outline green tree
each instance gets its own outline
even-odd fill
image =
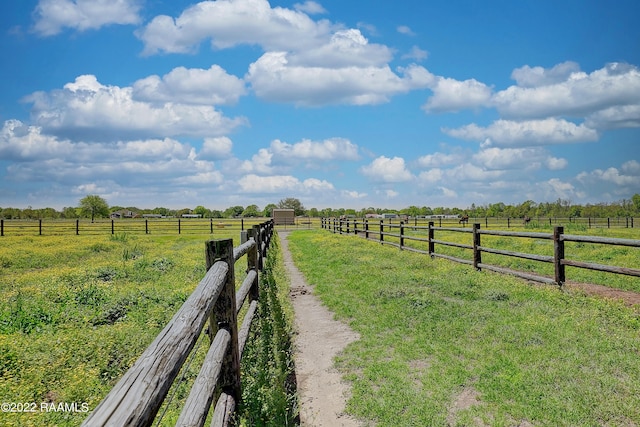
[[[80,206],[82,214],[91,217],[93,223],[95,216],[103,217],[107,217],[109,214],[109,206],[105,199],[97,195],[88,195],[80,200]]]
[[[287,198],[279,201],[278,208],[285,209],[294,209],[294,214],[297,216],[305,214],[305,209],[300,200],[296,198]]]
[[[234,218],[239,216],[243,214],[244,208],[243,206],[234,206],[227,208],[224,212],[224,216],[228,218]]]
[[[246,207],[242,213],[243,218],[244,217],[258,217],[262,214],[261,213],[258,208],[258,206],[254,204],[255,205],[250,205]]]
[[[265,207],[263,211],[263,216],[268,218],[272,216],[272,213],[273,209],[277,209],[279,207],[275,204],[271,203],[266,206]]]
[[[640,213],[640,194],[636,193],[631,198],[634,209],[636,213]]]
[[[210,217],[210,210],[209,210],[203,206],[197,206],[193,211],[194,214],[198,214],[201,215],[202,218]]]
[[[64,207],[63,209],[62,216],[67,219],[74,219],[79,217],[77,210],[77,208],[71,207]]]

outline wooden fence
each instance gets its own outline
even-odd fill
[[[362,235],[368,239],[373,239],[383,244],[389,244],[407,250],[426,254],[473,266],[477,270],[484,269],[516,276],[534,281],[561,286],[566,282],[565,266],[569,266],[592,270],[640,277],[640,269],[606,265],[567,259],[565,252],[565,242],[577,242],[634,247],[640,248],[640,240],[573,235],[565,234],[563,226],[555,226],[552,233],[526,232],[491,230],[482,230],[479,223],[475,223],[470,227],[436,227],[433,221],[426,226],[409,225],[402,222],[395,224],[387,224],[383,221],[375,220],[370,224],[368,220],[329,219],[323,218],[321,226],[336,233],[345,234],[353,233]],[[553,255],[530,254],[482,246],[481,235],[501,236],[550,240],[553,242]],[[483,263],[482,252],[554,264],[554,277],[548,277]],[[455,232],[472,234],[469,244],[440,240],[436,239],[436,232]],[[450,246],[472,251],[472,259],[467,259],[436,252],[436,245]],[[406,244],[411,241],[420,242],[427,245],[427,251]],[[387,241],[384,237],[392,237],[396,241]],[[416,235],[407,235],[406,231],[412,231]]]
[[[45,235],[91,235],[124,233],[139,234],[213,234],[221,230],[234,230],[243,231],[270,219],[267,218],[229,218],[225,219],[205,218],[137,219],[104,219],[92,221],[86,219],[58,220],[53,219],[49,220],[38,219],[34,220],[12,220],[0,219],[0,236]],[[295,223],[284,226],[284,228],[318,228],[319,220],[313,221],[308,218],[296,218]]]
[[[610,217],[606,218],[584,217],[532,217],[527,225],[527,228],[535,228],[559,225],[566,226],[577,226],[587,228],[633,228],[639,226],[638,218],[630,217]],[[524,226],[523,218],[499,217],[470,217],[467,222],[469,224],[477,223],[482,224],[484,228],[518,228]],[[461,224],[460,219],[447,217],[431,218],[412,217],[406,218],[399,217],[395,219],[386,219],[385,222],[391,224],[398,224],[402,222],[406,225],[423,226],[427,226],[429,222],[434,222],[438,227],[447,226],[455,226]],[[378,219],[370,219],[371,223],[381,221]]]
[[[153,422],[179,372],[195,345],[205,325],[209,321],[209,350],[176,424],[180,426],[203,426],[213,402],[217,398],[211,426],[223,426],[228,424],[241,395],[240,372],[240,363],[243,351],[258,304],[258,276],[273,233],[273,221],[268,221],[247,230],[247,240],[234,249],[232,239],[206,241],[206,262],[207,272],[195,290],[156,338],[84,422],[82,426],[150,426]],[[234,271],[235,261],[247,254],[247,275],[240,288],[236,293]],[[248,296],[249,307],[239,330],[237,315]]]

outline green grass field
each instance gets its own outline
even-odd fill
[[[325,231],[298,231],[290,235],[290,247],[297,265],[326,305],[361,335],[361,339],[347,348],[337,361],[339,368],[352,385],[352,396],[348,403],[348,412],[375,426],[632,426],[640,423],[640,308],[576,293],[561,292],[557,287],[529,284],[517,278],[488,272],[477,272],[468,266],[405,251],[352,236],[338,235]]]
[[[0,426],[78,425],[89,414],[85,411],[47,412],[39,410],[42,403],[85,403],[88,410],[92,410],[171,318],[205,274],[204,243],[210,236],[149,236],[120,233],[112,236],[49,236],[3,237],[0,247],[0,402],[35,403],[38,410],[34,413],[0,412]],[[237,280],[242,281],[247,262],[240,260],[236,265]],[[184,398],[188,388],[182,387],[177,393],[178,399]],[[175,421],[176,414],[170,412],[166,419]],[[234,242],[239,242],[238,233],[234,231]]]
[[[639,309],[580,295],[561,293],[555,288],[529,285],[515,278],[477,271],[465,266],[331,232],[304,230],[290,235],[296,260],[327,305],[363,335],[339,360],[340,367],[355,388],[348,410],[379,425],[514,425],[526,421],[534,425],[587,425],[628,426],[640,423]],[[147,235],[120,232],[113,235],[3,236],[0,247],[0,402],[37,405],[34,413],[0,412],[0,426],[78,426],[106,394],[166,324],[205,274],[204,243],[211,235]],[[295,416],[294,401],[269,383],[277,376],[279,389],[289,374],[288,369],[269,364],[267,371],[247,369],[246,392],[263,395],[253,401],[245,400],[243,425],[279,425]],[[273,265],[279,297],[268,296],[279,320],[260,325],[255,329],[270,331],[247,356],[257,364],[279,359],[286,363],[288,307],[279,305],[287,298],[286,279],[280,256]],[[175,396],[160,425],[174,425],[207,345],[196,352],[192,369],[184,371],[187,380],[170,391]],[[77,403],[77,411],[42,411],[40,404]],[[634,262],[627,252],[610,252],[611,263]],[[216,230],[214,238],[238,237],[238,230]],[[236,263],[236,281],[243,280],[245,263]],[[455,402],[465,396],[478,403],[466,407]]]
[[[636,269],[640,268],[640,248],[579,242],[565,242],[565,255],[567,259]],[[481,246],[530,254],[553,256],[553,244],[552,240],[503,236],[481,235]],[[640,292],[640,278],[566,266],[567,281],[593,283],[615,288]],[[481,258],[484,263],[554,278],[554,268],[552,264],[495,254],[483,253]],[[581,224],[568,224],[564,230],[565,234],[640,240],[640,228],[588,228]],[[471,226],[465,226],[467,232],[441,231],[437,227],[433,238],[444,241],[472,245]],[[405,228],[405,246],[428,252],[427,242],[409,240],[413,237],[427,239],[427,229],[415,229]],[[436,244],[434,252],[472,261],[472,250]],[[548,234],[553,233],[553,226],[534,223],[526,227],[496,228],[489,229],[516,232],[534,232]],[[399,238],[385,235],[384,242],[399,244]],[[371,233],[370,238],[379,239],[377,234]],[[398,234],[400,229],[394,228],[392,233]],[[450,224],[449,227],[460,228],[455,224]],[[369,229],[379,231],[377,227]],[[365,235],[360,231],[360,236]]]

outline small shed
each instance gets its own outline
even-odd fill
[[[295,225],[295,220],[294,209],[273,209],[272,213],[272,217],[274,220],[274,225]]]

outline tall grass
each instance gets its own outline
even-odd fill
[[[124,234],[114,236],[63,236],[3,237],[0,249],[0,384],[0,402],[35,402],[39,408],[41,403],[87,403],[90,411],[95,407],[167,323],[205,274],[204,243],[210,236],[150,236]],[[78,426],[89,413],[83,412],[40,412],[32,413],[0,412],[0,426]],[[238,281],[242,280],[246,266],[236,265]],[[177,399],[184,399],[189,389],[181,384]],[[177,411],[172,409],[167,416],[167,420],[175,419]],[[198,366],[185,376],[192,380],[197,372]]]
[[[243,402],[239,416],[241,425],[252,426],[275,426],[282,427],[298,425],[298,411],[296,395],[296,382],[291,340],[293,320],[293,310],[287,294],[290,287],[278,241],[274,238],[265,263],[265,268],[260,281],[259,315],[252,329],[249,343],[243,356],[242,366]]]
[[[337,361],[339,368],[352,385],[352,395],[347,406],[348,412],[378,426],[454,426],[485,425],[498,426],[531,425],[539,426],[636,425],[640,423],[640,308],[626,306],[618,302],[562,292],[555,287],[532,285],[513,277],[486,272],[477,272],[467,266],[404,251],[351,236],[334,235],[325,231],[299,232],[290,234],[290,247],[297,265],[325,304],[362,336],[347,348]]]

